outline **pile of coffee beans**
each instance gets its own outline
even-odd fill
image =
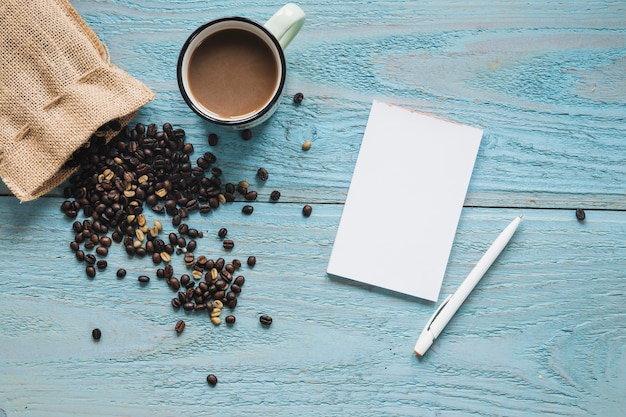
[[[212,322],[219,326],[222,307],[234,309],[246,278],[238,272],[242,263],[236,259],[227,262],[224,258],[210,259],[203,255],[197,256],[198,240],[203,238],[203,232],[189,226],[187,220],[194,211],[205,214],[239,198],[247,202],[255,201],[258,195],[245,180],[236,184],[223,182],[221,169],[216,166],[217,158],[212,152],[205,152],[193,162],[190,155],[194,153],[193,145],[185,142],[185,132],[166,122],[160,130],[156,124],[144,125],[140,123],[133,128],[111,125],[120,131],[107,143],[100,131],[68,161],[67,166],[78,167],[77,173],[70,178],[61,208],[67,217],[74,219],[82,212],[85,220],[73,222],[74,239],[69,246],[79,261],[84,262],[86,275],[91,279],[108,267],[106,257],[113,244],[120,244],[130,257],[150,257],[157,268],[155,274],[158,279],[165,281],[171,290],[178,293],[170,302],[173,308],[188,311],[207,311]],[[149,210],[159,215],[168,215],[176,231],[164,236],[164,227],[160,220],[149,222]],[[176,274],[172,263],[175,256],[183,257],[184,272]],[[223,239],[222,245],[227,252],[235,246],[233,239]],[[150,275],[142,274],[136,280],[145,285],[150,283]],[[270,174],[261,167],[256,174],[266,181]],[[127,273],[121,266],[116,273],[117,279],[123,279]],[[243,207],[244,214],[252,214],[254,206],[247,204]],[[217,144],[217,135],[209,134],[209,143]],[[226,237],[227,230],[223,226],[218,233],[220,238]],[[234,316],[229,314],[228,323],[234,323]],[[247,262],[251,266],[252,255]]]

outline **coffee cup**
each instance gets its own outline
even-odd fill
[[[184,43],[179,56],[177,68],[177,78],[180,91],[188,106],[201,117],[219,125],[240,129],[250,128],[266,121],[275,111],[279,103],[286,76],[286,63],[283,50],[296,35],[304,23],[305,15],[301,8],[290,2],[276,12],[266,23],[262,25],[243,17],[228,17],[211,21],[197,28]]]

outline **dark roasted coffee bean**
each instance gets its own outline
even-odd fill
[[[90,250],[94,248],[95,246],[95,244],[90,240],[86,241],[85,240],[84,247],[86,250]]]
[[[71,242],[70,243],[70,248],[73,252],[77,252],[78,251],[80,247],[78,243],[74,241],[73,241]]]
[[[233,259],[232,264],[235,270],[238,270],[241,266],[241,261],[238,259]]]
[[[182,320],[178,320],[176,324],[175,325],[175,330],[177,334],[181,334],[184,331],[185,327],[185,322]]]
[[[127,272],[126,271],[125,269],[121,268],[117,270],[116,275],[120,279],[125,277]]]
[[[171,299],[171,304],[173,308],[178,309],[180,308],[182,304],[179,298],[175,297]]]
[[[576,209],[575,215],[576,213],[576,218],[580,221],[581,221],[585,220],[586,216],[585,210],[578,208],[580,209]]]
[[[235,298],[227,302],[226,304],[228,308],[232,309],[236,308],[236,307],[238,300],[239,299]]]
[[[227,264],[226,264],[224,268],[228,273],[233,274],[235,272],[235,268],[233,264],[231,263]]]
[[[236,317],[233,315],[227,315],[225,318],[225,322],[228,324],[234,324],[236,321]]]
[[[241,287],[238,285],[234,283],[233,283],[230,288],[232,292],[233,292],[237,294],[241,292]]]
[[[222,300],[225,296],[225,291],[221,290],[219,290],[214,293],[213,292],[212,298],[215,300]]]
[[[227,236],[228,230],[225,228],[220,228],[218,232],[218,237],[223,238],[225,238]]]
[[[197,246],[197,242],[194,240],[190,240],[187,245],[187,251],[188,251],[192,252],[196,250]]]
[[[190,238],[194,239],[199,237],[199,233],[200,233],[197,229],[191,228],[189,228],[187,232],[187,234]]]
[[[229,239],[227,239],[223,241],[223,245],[224,249],[228,250],[232,250],[234,247],[234,241]]]
[[[249,129],[245,129],[241,131],[241,135],[244,140],[250,140],[252,137],[252,131]]]
[[[102,236],[104,237],[100,238],[100,245],[108,248],[109,247],[111,246],[112,242],[111,238],[107,236]]]
[[[251,267],[255,265],[256,263],[256,257],[254,256],[249,256],[247,260],[247,265]]]
[[[140,275],[138,278],[138,281],[143,284],[148,283],[150,280],[149,276],[144,275]]]
[[[96,269],[92,266],[91,265],[86,267],[86,273],[88,277],[93,278],[96,276]]]
[[[77,250],[75,254],[76,259],[80,261],[84,261],[85,259],[85,253],[81,250]]]
[[[209,374],[206,379],[208,384],[212,386],[214,386],[216,385],[218,381],[216,376],[213,374]]]
[[[208,144],[211,146],[216,146],[218,143],[218,138],[217,134],[213,133],[212,133],[208,135]]]
[[[262,325],[267,326],[271,325],[273,320],[272,319],[269,315],[262,315],[259,320]]]
[[[191,281],[191,277],[187,274],[182,274],[180,278],[180,284],[184,286],[187,286]]]
[[[264,168],[259,168],[257,172],[257,176],[260,180],[265,181],[269,178],[269,174],[267,170]]]
[[[96,253],[101,256],[107,256],[108,254],[108,248],[104,246],[98,246],[96,249]]]
[[[184,310],[187,311],[192,311],[194,308],[194,303],[192,302],[185,302],[183,305]]]
[[[177,291],[180,289],[181,283],[177,278],[173,277],[167,281],[167,282],[169,286],[172,290]]]
[[[275,190],[271,192],[270,196],[270,200],[275,202],[279,200],[281,196],[281,193],[277,190]]]
[[[304,217],[309,217],[311,214],[313,209],[312,208],[310,205],[305,205],[302,210],[302,213]]]
[[[89,254],[85,255],[85,262],[89,265],[94,265],[96,262],[96,257],[92,254]]]
[[[98,270],[104,270],[107,268],[108,264],[106,260],[98,260],[96,264]]]
[[[258,193],[255,191],[249,191],[245,194],[244,198],[248,201],[253,201],[257,199]]]
[[[303,93],[299,92],[298,92],[294,95],[293,100],[293,102],[298,105],[301,104],[304,98],[304,97]]]
[[[245,281],[245,277],[241,275],[239,276],[237,276],[233,282],[233,284],[238,286],[240,287],[244,285]]]
[[[97,341],[101,339],[102,334],[101,330],[98,328],[96,328],[92,330],[92,338]]]
[[[242,212],[243,214],[250,215],[253,213],[254,209],[254,207],[250,205],[245,205],[244,207],[243,205]]]

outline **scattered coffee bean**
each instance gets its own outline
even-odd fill
[[[217,134],[213,133],[210,133],[208,136],[208,144],[211,146],[216,146],[218,143],[218,138]]]
[[[256,257],[254,256],[249,256],[247,260],[247,265],[251,267],[253,267],[256,263]]]
[[[223,248],[227,250],[232,250],[234,247],[234,241],[229,239],[223,241]]]
[[[311,146],[312,146],[312,142],[310,140],[306,140],[302,145],[302,149],[303,151],[307,151],[310,150]]]
[[[309,217],[311,214],[313,209],[312,208],[310,205],[305,205],[302,210],[302,213],[304,217]]]
[[[576,209],[575,215],[576,213],[576,218],[580,221],[584,221],[586,217],[586,214],[584,209],[578,208],[580,209]]]
[[[252,131],[249,129],[244,129],[243,131],[242,129],[241,135],[244,141],[245,140],[250,140],[252,137]]]
[[[250,205],[244,205],[242,209],[242,213],[247,215],[251,215],[253,213],[254,209],[254,207]]]
[[[217,377],[213,374],[209,374],[206,379],[208,384],[212,386],[214,386],[216,385],[218,381]]]
[[[303,93],[299,92],[298,92],[294,95],[293,100],[293,102],[298,105],[301,104],[304,98],[304,97]]]
[[[143,284],[148,283],[150,281],[150,277],[145,275],[141,275],[138,277],[138,281]]]
[[[106,269],[108,265],[107,261],[105,260],[98,260],[96,264],[97,268],[101,271]]]
[[[253,201],[257,199],[258,193],[255,191],[249,191],[244,195],[245,200],[249,201]]]
[[[281,193],[277,190],[275,190],[271,192],[270,196],[270,200],[274,202],[278,201],[280,199],[281,195]]]
[[[100,340],[100,339],[102,335],[101,330],[98,328],[96,328],[92,330],[92,338],[97,341]]]
[[[96,275],[96,269],[92,266],[87,266],[86,269],[86,275],[90,278],[94,278]]]
[[[269,175],[268,171],[264,168],[259,168],[257,172],[257,176],[260,180],[264,181],[268,180],[269,176]]]
[[[270,316],[266,315],[262,315],[259,320],[262,325],[267,326],[271,325],[273,320],[272,319]]]
[[[178,320],[176,324],[175,325],[175,330],[177,334],[181,334],[184,331],[186,323],[182,320]]]
[[[227,236],[228,230],[225,228],[220,228],[218,232],[218,237],[223,238],[225,238]]]
[[[230,325],[234,324],[236,321],[236,317],[233,315],[229,315],[225,317],[225,322]]]

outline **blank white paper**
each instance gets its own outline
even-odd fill
[[[432,301],[437,301],[481,139],[483,130],[452,122],[374,100],[368,120],[327,269],[330,274]]]

